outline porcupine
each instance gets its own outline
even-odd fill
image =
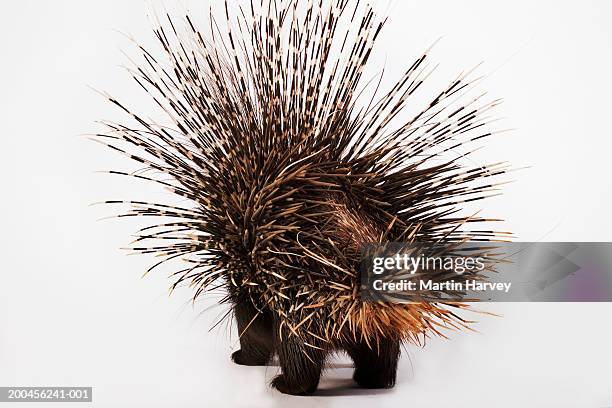
[[[131,116],[135,125],[104,124],[109,128],[95,138],[157,173],[111,172],[157,183],[191,204],[182,206],[135,201],[106,201],[133,205],[123,216],[149,216],[172,220],[141,229],[132,250],[164,256],[163,262],[182,257],[188,267],[175,273],[174,288],[185,282],[195,289],[194,300],[213,288],[224,288],[237,323],[241,349],[231,354],[234,362],[245,365],[264,365],[276,354],[282,371],[271,384],[283,393],[304,394],[316,391],[326,356],[337,350],[345,350],[355,363],[354,379],[361,387],[378,388],[394,386],[401,342],[419,343],[427,336],[440,333],[436,326],[463,326],[469,323],[454,312],[468,305],[439,302],[388,303],[363,301],[359,295],[359,251],[362,244],[399,241],[448,242],[494,240],[498,233],[469,227],[489,220],[481,217],[460,215],[460,203],[486,198],[496,185],[486,179],[503,173],[507,165],[464,166],[464,145],[491,136],[484,114],[500,101],[482,102],[482,95],[463,103],[458,97],[474,83],[469,73],[461,74],[400,126],[391,124],[432,71],[427,67],[429,49],[417,58],[388,92],[378,97],[378,85],[370,100],[360,104],[362,74],[385,20],[379,20],[370,6],[344,0],[304,4],[300,1],[260,3],[259,7],[251,3],[234,18],[225,3],[227,30],[221,29],[211,12],[209,29],[201,32],[187,15],[181,29],[169,15],[153,29],[163,49],[164,61],[139,45],[143,61],[130,71],[135,79],[154,99],[173,123],[166,127],[147,120],[107,94],[109,100]],[[340,21],[348,22],[346,30],[338,29]]]

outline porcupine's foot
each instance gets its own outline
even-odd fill
[[[390,388],[395,386],[397,366],[400,354],[399,340],[384,339],[386,340],[380,340],[378,350],[374,344],[372,350],[364,342],[347,347],[347,352],[353,360],[355,364],[355,369],[353,379],[360,387],[373,389]]]
[[[286,380],[286,376],[282,374],[277,376],[272,380],[271,385],[275,388],[282,393],[286,394],[295,395],[306,395],[314,393],[316,390],[318,385],[318,381],[313,384],[308,384],[292,383]]]
[[[312,349],[304,350],[303,342],[294,335],[277,342],[276,348],[282,373],[274,378],[271,385],[279,391],[286,394],[297,395],[304,395],[311,394],[316,391],[324,364],[325,354],[324,350]],[[274,338],[279,339],[278,333],[274,332]]]
[[[240,339],[241,349],[234,352],[231,357],[233,361],[237,364],[249,366],[258,366],[265,365],[271,359],[274,349],[272,335],[272,323],[270,317],[264,314],[259,313],[252,305],[247,302],[243,302],[234,304],[234,312],[237,322]]]
[[[240,365],[251,366],[261,366],[266,365],[269,359],[268,357],[264,357],[256,355],[248,355],[245,351],[241,349],[236,351],[232,353],[231,358],[233,362]]]

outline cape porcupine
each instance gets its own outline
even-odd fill
[[[504,173],[505,165],[463,167],[461,147],[496,133],[486,130],[484,114],[500,101],[480,103],[481,95],[463,104],[457,96],[475,82],[463,72],[409,120],[391,129],[391,123],[431,72],[427,67],[429,49],[415,60],[389,92],[361,107],[357,106],[359,84],[374,43],[385,21],[377,21],[371,6],[340,0],[306,4],[263,0],[259,7],[252,4],[234,20],[225,3],[226,31],[220,29],[211,12],[209,39],[185,16],[185,34],[180,35],[170,15],[166,24],[158,23],[154,31],[163,48],[168,67],[141,46],[143,63],[130,70],[138,84],[144,88],[174,123],[169,127],[147,121],[107,94],[109,99],[136,120],[133,126],[105,123],[109,129],[95,138],[157,173],[111,171],[115,174],[156,182],[192,204],[186,207],[137,201],[105,201],[112,204],[127,203],[133,207],[121,216],[152,216],[165,221],[140,230],[132,250],[164,256],[159,264],[182,256],[189,266],[176,272],[172,289],[186,281],[195,289],[194,300],[213,288],[224,288],[237,321],[241,347],[231,358],[238,364],[263,365],[277,353],[282,372],[271,384],[283,393],[300,394],[315,392],[326,356],[334,350],[346,350],[355,364],[354,378],[360,386],[376,388],[394,386],[401,341],[419,343],[430,334],[442,335],[436,327],[460,327],[469,323],[452,311],[467,304],[419,301],[403,304],[362,301],[359,295],[359,249],[362,244],[398,241],[437,242],[485,241],[498,239],[499,232],[466,228],[489,219],[460,215],[457,204],[485,198],[496,185],[483,179]],[[349,25],[342,33],[337,24],[344,18]],[[340,57],[332,59],[333,49]]]

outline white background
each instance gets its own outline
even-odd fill
[[[265,406],[506,406],[595,407],[612,406],[611,304],[496,304],[479,306],[504,315],[500,318],[477,316],[479,333],[450,333],[452,340],[434,339],[423,349],[408,346],[401,362],[397,386],[392,390],[376,392],[351,388],[349,361],[343,355],[331,363],[316,397],[287,397],[266,386],[278,367],[254,368],[233,365],[228,357],[236,345],[236,334],[226,324],[207,332],[224,307],[201,311],[213,301],[191,305],[186,289],[167,297],[168,280],[163,272],[140,278],[153,259],[128,256],[118,248],[128,243],[137,225],[131,221],[95,221],[113,209],[88,206],[93,202],[113,198],[166,198],[149,186],[96,174],[94,170],[125,168],[125,161],[80,135],[101,130],[93,121],[100,119],[121,120],[125,117],[86,85],[109,91],[134,107],[147,99],[119,65],[128,62],[119,50],[134,51],[118,30],[151,45],[153,38],[146,15],[149,5],[139,1],[4,1],[0,15],[0,129],[1,139],[0,386],[94,386],[94,406],[166,407]],[[492,140],[483,154],[489,161],[508,160],[517,167],[532,166],[512,175],[516,182],[505,189],[505,194],[484,204],[485,214],[505,217],[504,227],[515,231],[519,240],[576,241],[610,241],[612,236],[609,115],[612,86],[612,1],[411,1],[379,4],[379,9],[392,15],[372,61],[377,69],[386,64],[388,84],[439,36],[444,36],[432,54],[442,64],[431,83],[444,84],[454,74],[483,60],[479,73],[489,74],[480,87],[506,99],[497,114],[506,118],[499,126],[517,129]],[[201,17],[209,3],[193,1],[190,8]]]

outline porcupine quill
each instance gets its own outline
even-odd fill
[[[434,302],[388,303],[363,301],[359,295],[359,248],[365,243],[495,241],[505,234],[470,227],[492,219],[460,215],[461,203],[483,199],[495,192],[497,184],[489,180],[506,172],[507,165],[464,166],[464,146],[491,136],[484,113],[498,105],[499,101],[482,102],[482,95],[462,104],[459,96],[475,82],[464,73],[434,95],[421,111],[398,126],[392,124],[417,90],[422,91],[432,70],[427,67],[429,49],[416,59],[389,91],[362,105],[359,98],[363,72],[385,20],[378,20],[370,6],[344,0],[314,2],[263,0],[258,7],[252,3],[232,17],[225,2],[226,29],[221,29],[211,12],[209,29],[199,30],[187,14],[181,32],[171,16],[153,30],[164,51],[159,57],[139,46],[142,59],[131,71],[134,80],[150,95],[171,121],[169,126],[154,124],[110,96],[109,100],[134,119],[130,125],[105,123],[107,130],[95,139],[150,169],[152,173],[111,172],[159,184],[190,204],[182,206],[136,201],[106,201],[133,206],[124,216],[147,216],[167,220],[139,230],[133,251],[163,256],[161,263],[182,257],[188,266],[175,273],[173,288],[187,281],[194,290],[194,301],[212,288],[224,288],[238,324],[241,348],[231,356],[237,364],[264,365],[276,354],[283,372],[271,383],[283,393],[300,394],[315,392],[326,355],[336,350],[346,350],[355,363],[354,380],[362,387],[378,388],[394,386],[401,342],[420,343],[431,334],[440,335],[439,327],[466,327],[468,323],[454,312],[468,307],[462,303]],[[346,30],[338,29],[340,21],[348,21]]]

